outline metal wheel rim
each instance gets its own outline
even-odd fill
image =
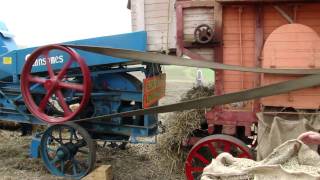
[[[189,152],[187,159],[185,163],[185,173],[188,180],[193,180],[195,179],[193,173],[196,172],[202,173],[204,167],[195,167],[191,164],[193,164],[193,159],[196,158],[202,162],[205,166],[209,165],[211,160],[209,160],[204,157],[200,154],[197,152],[202,148],[207,146],[210,151],[212,156],[215,157],[219,154],[217,151],[216,147],[213,146],[212,143],[222,143],[230,145],[229,147],[224,146],[224,148],[229,148],[230,152],[232,146],[238,148],[242,151],[242,154],[240,154],[239,158],[246,158],[253,159],[253,156],[249,148],[240,140],[232,136],[220,134],[221,135],[213,135],[203,138],[196,143]],[[224,150],[228,150],[229,149],[224,149]],[[210,145],[211,143],[211,147],[209,147]],[[225,152],[227,151],[222,151]]]
[[[45,166],[51,174],[58,176],[61,176],[71,178],[79,179],[83,177],[91,171],[94,167],[96,159],[96,144],[92,139],[86,130],[80,126],[76,124],[71,122],[66,122],[68,123],[62,124],[54,125],[48,128],[44,133],[41,139],[40,150],[41,157],[43,161]],[[88,155],[88,160],[87,158],[88,163],[88,167],[82,171],[78,173],[77,172],[80,168],[79,167],[81,166],[79,166],[75,163],[77,159],[74,156],[73,159],[67,160],[56,160],[58,153],[55,154],[54,159],[51,158],[49,154],[49,150],[47,146],[48,139],[50,136],[50,132],[55,129],[60,127],[69,128],[74,130],[78,132],[83,138],[87,144],[89,150]],[[67,174],[64,172],[64,168],[65,168],[68,162],[67,161],[71,162],[72,166],[72,169],[73,173],[74,173],[74,167],[79,168],[79,169],[75,169],[76,173],[71,175],[72,174]],[[63,161],[63,167],[61,161]],[[80,152],[79,150],[77,153]]]
[[[88,102],[90,97],[91,85],[91,79],[89,70],[83,59],[73,50],[70,48],[58,45],[48,45],[37,49],[29,56],[23,68],[21,76],[21,91],[26,105],[31,113],[38,118],[48,123],[61,123],[70,120],[76,116],[85,106]],[[47,94],[52,94],[50,96],[57,93],[59,104],[63,107],[64,113],[65,113],[63,117],[56,117],[47,115],[45,112],[41,112],[41,108],[43,108],[41,104],[37,105],[32,96],[30,89],[30,83],[39,83],[43,86],[53,79],[55,79],[53,84],[56,84],[54,88],[47,90]],[[50,67],[53,74],[53,77],[49,72],[49,79],[47,79],[38,77],[31,74],[32,66],[38,57],[46,53],[45,57],[47,62],[48,55],[51,50],[58,50],[63,51],[70,55],[70,59],[66,62],[57,75],[54,74],[50,63],[46,63],[46,67],[50,73]],[[74,112],[68,107],[64,99],[65,98],[61,92],[61,88],[71,89],[75,89],[84,92],[79,106]],[[62,82],[61,80],[68,70],[73,62],[75,62],[78,64],[83,76],[83,84],[67,83]],[[68,84],[69,88],[67,86]]]

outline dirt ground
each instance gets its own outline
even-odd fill
[[[169,167],[164,167],[159,163],[158,159],[161,158],[155,149],[156,144],[129,144],[125,150],[121,150],[117,148],[105,147],[106,148],[99,147],[97,153],[97,165],[102,164],[108,164],[112,165],[115,180],[151,180],[149,179],[157,180],[170,179],[175,180],[184,179],[184,175],[182,171],[171,171]],[[20,133],[16,132],[0,130],[0,180],[5,179],[5,180],[32,179],[47,180],[64,179],[51,176],[45,168],[41,160],[42,159],[33,159],[29,158],[29,148],[32,136],[20,137]],[[166,97],[159,104],[170,104],[176,102],[180,99],[180,96],[192,87],[192,83],[172,81],[167,83],[167,88]],[[161,114],[158,118],[162,121],[168,121],[168,114]],[[154,139],[145,139],[149,141]]]

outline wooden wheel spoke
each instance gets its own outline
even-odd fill
[[[68,69],[71,65],[73,62],[73,60],[71,59],[65,63],[60,71],[57,76],[57,79],[60,80],[63,78],[66,73]]]
[[[29,82],[37,83],[44,84],[46,80],[45,78],[41,77],[33,76],[29,75],[28,78]]]
[[[214,146],[209,142],[208,144],[207,144],[210,151],[214,158],[215,157],[218,155],[218,154]]]
[[[68,104],[67,104],[61,91],[62,90],[57,90],[55,94],[57,95],[59,102],[59,103],[63,110],[65,115],[68,115],[72,113],[70,109],[69,108]]]
[[[45,57],[46,64],[48,71],[49,77],[51,78],[55,76],[54,73],[53,68],[52,68],[49,56],[49,51],[47,50],[45,51],[43,52],[45,53],[43,53]]]
[[[227,142],[222,143],[224,144],[224,147],[223,151],[226,152],[230,152],[231,148],[231,143]]]
[[[210,162],[204,157],[200,154],[196,152],[194,155],[194,157],[198,159],[204,163],[205,164],[209,164]]]
[[[248,155],[244,152],[240,154],[239,153],[238,158],[248,158]]]
[[[61,88],[72,89],[80,91],[84,91],[84,86],[81,84],[66,82],[59,82],[59,85]]]
[[[189,169],[193,172],[202,172],[204,168],[205,167],[192,167]]]

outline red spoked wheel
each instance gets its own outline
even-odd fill
[[[38,118],[48,123],[62,123],[75,117],[85,106],[89,102],[91,87],[91,79],[89,69],[83,59],[75,51],[70,48],[58,45],[47,45],[49,46],[44,46],[37,49],[28,57],[24,65],[21,76],[21,89],[23,98],[26,105],[31,113]],[[81,75],[81,77],[71,75],[67,73],[71,68],[76,71],[76,73]],[[72,99],[73,104],[68,101],[71,101],[66,99]],[[71,107],[76,101],[76,106]],[[36,93],[34,89],[38,89],[38,92]],[[42,93],[38,93],[40,88]]]
[[[253,156],[246,144],[240,140],[231,136],[227,135],[220,134],[218,135],[213,135],[205,137],[200,140],[193,146],[188,155],[187,159],[185,163],[185,173],[188,180],[196,180],[200,179],[204,168],[210,164],[211,160],[219,154],[223,152],[227,152],[231,154],[235,157],[242,158],[246,158],[253,159]]]

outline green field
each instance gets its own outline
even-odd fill
[[[195,82],[196,76],[197,68],[189,67],[175,66],[172,65],[168,66],[163,66],[163,72],[167,74],[167,80],[170,81],[178,81]],[[210,69],[203,69],[202,67],[201,71],[202,70],[204,82],[207,84],[213,84],[214,80],[214,71]]]

